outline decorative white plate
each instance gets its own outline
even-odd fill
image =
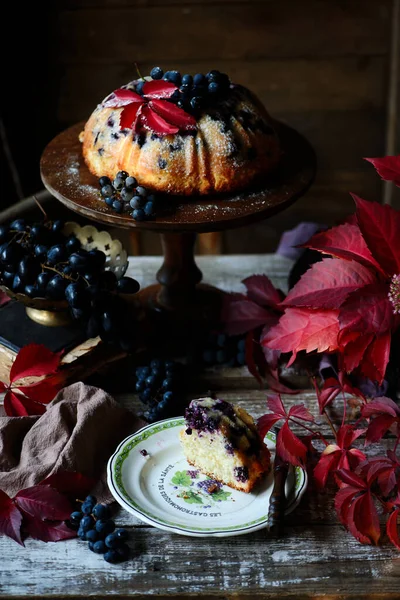
[[[222,537],[243,534],[263,528],[267,525],[269,501],[273,486],[273,477],[272,472],[250,493],[241,492],[224,485],[219,492],[209,494],[197,484],[208,478],[187,463],[180,446],[178,433],[184,425],[183,416],[164,420],[147,426],[124,440],[109,461],[107,470],[108,484],[113,495],[122,507],[143,521],[161,529],[184,535],[201,537],[208,536]],[[307,474],[301,467],[289,469],[285,490],[287,499],[286,514],[292,511],[297,505],[307,486]],[[273,460],[276,435],[270,431],[265,438]]]

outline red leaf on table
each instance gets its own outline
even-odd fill
[[[308,353],[313,351],[322,352],[331,352],[338,349],[337,337],[339,332],[338,310],[311,310],[304,308],[290,308],[285,310],[285,313],[281,316],[278,324],[270,330],[261,343],[270,348],[286,352],[294,353],[288,363],[288,367],[293,363],[296,358],[297,352],[304,350]]]
[[[276,444],[276,451],[281,458],[293,465],[303,465],[305,461],[307,453],[307,448],[295,434],[291,430],[287,422],[286,421],[279,431]]]
[[[393,181],[395,185],[400,186],[400,155],[395,156],[388,156],[377,158],[363,158],[372,164],[382,179],[386,181]]]
[[[240,335],[264,325],[268,327],[276,324],[277,316],[271,313],[271,312],[248,299],[243,294],[226,294],[224,295],[221,319],[224,324],[224,329],[228,335]]]
[[[131,129],[135,125],[136,121],[139,116],[142,109],[143,104],[137,102],[131,103],[126,106],[123,110],[120,115],[120,129],[126,129],[124,128]]]
[[[22,378],[30,376],[46,376],[55,372],[59,366],[62,353],[55,353],[49,350],[46,346],[37,344],[31,344],[22,347],[18,353],[10,371],[10,382],[12,383]]]
[[[52,401],[62,386],[56,378],[49,377],[33,384],[28,386],[19,386],[15,389],[17,389],[32,400],[33,400],[42,404],[47,404]]]
[[[365,429],[355,429],[350,425],[344,425],[337,431],[337,443],[328,445],[321,454],[321,457],[314,470],[314,476],[317,483],[320,487],[324,487],[326,483],[328,476],[337,469],[350,469],[355,470],[362,461],[365,461],[366,455],[359,450],[351,447],[355,440],[365,433]]]
[[[317,484],[321,489],[325,487],[329,474],[336,470],[341,455],[339,447],[335,444],[329,444],[324,450],[318,462],[313,471],[314,478]]]
[[[102,104],[105,107],[120,107],[135,103],[139,104],[144,102],[143,97],[131,90],[121,88],[116,90],[106,98]]]
[[[148,105],[151,111],[154,112],[168,123],[179,128],[179,130],[187,131],[196,129],[196,119],[190,114],[186,112],[175,104],[164,100],[151,100]]]
[[[367,442],[371,443],[379,441],[388,430],[395,424],[397,424],[397,429],[399,432],[400,418],[400,409],[394,401],[386,397],[378,397],[365,405],[362,409],[362,417],[367,418],[374,417],[368,426],[366,437]]]
[[[146,82],[143,87],[143,92],[146,98],[151,99],[155,99],[170,98],[173,94],[178,88],[171,82],[163,80],[152,80]]]
[[[372,333],[378,334],[383,334],[391,329],[393,322],[393,308],[388,297],[388,290],[386,284],[373,284],[366,286],[360,290],[351,294],[340,308],[339,319],[341,330],[357,331],[363,334]]]
[[[257,426],[260,437],[264,439],[269,430],[275,425],[275,423],[279,421],[282,417],[278,416],[274,414],[267,414],[260,417],[257,421]]]
[[[21,532],[22,514],[13,501],[4,491],[0,490],[0,535],[5,535],[13,539],[21,545],[24,545],[21,536]]]
[[[383,456],[371,459],[360,466],[360,472],[366,477],[368,485],[372,485],[375,480],[376,480],[384,496],[389,496],[397,484],[400,473],[400,464],[397,459],[396,455],[393,451],[389,450],[387,452],[387,457]]]
[[[316,392],[321,414],[322,414],[326,406],[332,402],[338,395],[340,393],[348,394],[355,397],[364,398],[363,394],[359,389],[354,387],[343,373],[339,371],[338,379],[331,377],[326,380],[321,390],[316,387]]]
[[[51,475],[39,483],[38,485],[47,485],[66,496],[71,500],[82,499],[87,496],[90,491],[92,490],[96,483],[95,479],[78,472],[62,471]]]
[[[68,499],[58,491],[48,485],[36,485],[18,492],[14,499],[18,507],[25,513],[36,519],[45,519],[55,521],[68,519],[71,512],[71,505]]]
[[[55,542],[76,537],[77,533],[66,525],[63,521],[43,521],[38,518],[34,518],[28,515],[24,520],[25,528],[28,534],[33,538],[45,542]]]
[[[287,414],[284,406],[282,402],[281,398],[279,394],[273,394],[275,395],[271,395],[267,396],[267,406],[269,410],[282,418],[282,417],[286,418]]]
[[[392,544],[394,544],[400,550],[400,541],[398,531],[398,517],[400,513],[400,509],[398,508],[394,510],[389,516],[386,525],[386,530],[388,537]]]
[[[282,293],[276,289],[270,280],[266,275],[253,275],[243,280],[242,282],[245,286],[247,291],[247,297],[252,301],[261,306],[267,306],[276,309],[281,310],[278,306],[282,300]]]
[[[377,337],[368,347],[363,357],[360,367],[361,372],[367,377],[373,381],[376,380],[380,385],[383,382],[390,356],[391,340],[391,333],[389,331]]]
[[[367,485],[365,481],[361,477],[355,473],[345,469],[341,469],[337,471],[337,475],[342,481],[345,485],[356,488],[358,491],[367,489]]]
[[[400,212],[387,205],[382,205],[375,202],[369,202],[353,194],[351,195],[355,201],[357,209],[357,218],[361,232],[373,256],[389,276],[400,272]]]
[[[169,123],[162,117],[152,110],[146,105],[144,105],[141,110],[140,121],[143,127],[161,136],[163,136],[171,134],[175,134],[179,132],[179,127]]]
[[[4,397],[4,409],[7,416],[15,417],[35,415],[43,415],[46,409],[43,405],[30,399],[22,394],[9,390]]]
[[[366,267],[354,261],[346,261],[336,258],[325,258],[320,262],[313,264],[310,269],[306,271],[298,282],[289,292],[286,299],[282,302],[282,306],[299,306],[319,308],[339,308],[350,294],[369,284],[376,283],[376,276]]]
[[[380,265],[373,257],[363,237],[358,224],[344,223],[344,224],[316,234],[303,246],[307,248],[313,249],[325,254],[329,254],[338,258],[357,261],[363,265],[372,267],[382,272]]]
[[[296,404],[298,405],[294,405],[289,409],[288,418],[293,417],[309,422],[314,422],[314,417],[305,406],[304,404]]]
[[[344,347],[342,352],[343,368],[348,372],[352,371],[359,366],[364,356],[366,350],[375,337],[372,333],[370,334],[362,335],[358,335],[354,340],[347,343]],[[341,343],[343,343],[343,338],[341,338]]]
[[[370,490],[368,490],[359,497],[353,500],[353,501],[350,505],[347,516],[347,526],[351,534],[362,543],[367,544],[377,544],[380,537],[380,530],[378,514]]]

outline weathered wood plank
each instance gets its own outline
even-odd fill
[[[271,114],[276,115],[292,112],[298,113],[302,111],[359,110],[384,109],[386,104],[385,91],[385,57],[362,58],[349,57],[306,60],[299,59],[285,60],[225,61],[220,59],[213,62],[214,67],[224,72],[228,72],[232,80],[252,89],[261,99]],[[66,65],[61,80],[57,114],[59,121],[70,124],[86,119],[100,101],[113,90],[137,76],[133,65],[121,64],[104,65],[101,69],[94,69],[90,64]],[[203,61],[184,63],[177,61],[173,66],[183,72],[195,73],[208,71],[211,63]],[[148,73],[155,63],[144,63],[140,65],[141,73]],[[160,65],[167,69],[168,64]]]
[[[207,594],[232,598],[238,595],[269,598],[326,597],[354,598],[379,597],[382,591],[393,596],[400,593],[400,565],[397,551],[388,545],[377,548],[361,545],[340,527],[305,527],[300,524],[287,530],[283,540],[268,539],[264,530],[249,535],[222,539],[192,538],[170,534],[154,529],[135,529],[132,545],[135,558],[121,565],[110,566],[101,557],[90,552],[84,543],[74,540],[53,545],[29,540],[25,549],[4,538],[0,538],[0,551],[2,558],[2,568],[0,572],[0,594],[5,598],[36,595],[45,598],[94,596],[98,599],[111,596],[120,599],[129,597],[142,598],[153,595],[185,597]]]
[[[142,7],[127,9],[105,9],[100,11],[88,9],[61,12],[59,16],[59,50],[62,62],[101,64],[161,61],[191,60],[198,59],[200,47],[203,60],[219,58],[235,60],[244,59],[248,60],[266,57],[298,57],[362,55],[380,55],[388,53],[390,12],[390,0],[383,0],[379,3],[360,0],[344,3],[309,0],[300,3],[293,0],[285,4],[284,12],[281,4],[270,2],[253,4],[250,11],[247,5],[226,5],[222,11],[219,6],[206,5],[187,7],[178,6]],[[118,35],[110,36],[110,26],[113,22],[118,28]]]

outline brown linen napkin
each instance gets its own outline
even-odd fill
[[[42,416],[16,417],[0,417],[0,489],[12,497],[21,489],[35,485],[48,476],[63,470],[79,472],[99,480],[94,492],[99,501],[106,502],[113,499],[108,489],[106,481],[106,465],[109,458],[123,439],[143,425],[139,418],[121,406],[103,390],[79,382],[64,388],[48,406],[47,410]]]

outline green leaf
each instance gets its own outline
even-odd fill
[[[191,479],[189,475],[188,475],[186,471],[177,471],[171,480],[171,482],[175,485],[185,486],[191,484]]]
[[[227,492],[221,489],[221,490],[211,494],[212,499],[215,500],[227,500],[231,494],[231,492]]]
[[[188,490],[183,490],[179,495],[179,497],[183,498],[185,502],[191,504],[195,503],[199,504],[203,504],[203,501],[200,495],[193,492],[194,491]]]

